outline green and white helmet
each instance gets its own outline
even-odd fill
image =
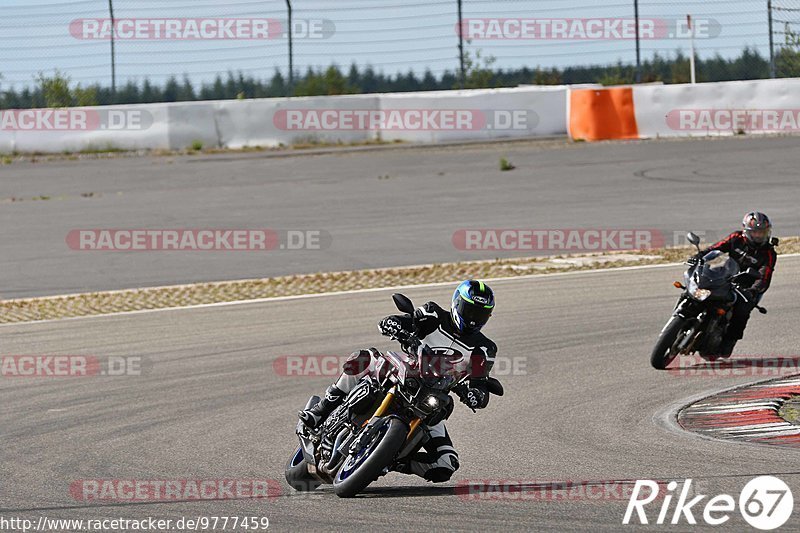
[[[454,325],[459,332],[466,335],[479,331],[488,321],[492,314],[495,304],[493,291],[482,281],[472,280],[466,280],[459,284],[454,293],[451,308],[451,314]]]

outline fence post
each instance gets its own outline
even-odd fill
[[[108,0],[110,21],[111,25],[110,45],[111,53],[111,62],[112,84],[112,97],[114,97],[116,93],[116,71],[115,48],[115,35],[116,31],[115,26],[115,19],[113,7],[113,0]]]
[[[287,30],[288,40],[289,66],[288,81],[287,96],[293,96],[294,84],[293,52],[293,20],[291,0],[286,0],[288,16],[288,20],[287,22],[288,26]]]
[[[773,21],[773,17],[772,0],[767,0],[768,18],[769,44],[770,75],[771,79],[776,77],[776,70],[774,54],[774,42]]]
[[[463,0],[457,0],[458,14],[458,25],[459,47],[459,56],[460,72],[459,76],[460,84],[460,88],[463,89],[465,85],[465,58],[464,53],[463,30],[462,1]]]
[[[635,29],[635,39],[636,61],[636,68],[634,80],[636,84],[641,82],[641,72],[640,49],[640,37],[639,8],[639,4],[638,0],[634,0]]]

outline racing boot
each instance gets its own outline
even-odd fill
[[[298,417],[308,428],[315,429],[343,402],[347,395],[335,385],[330,385],[327,390],[324,397],[316,404],[310,408],[299,412]]]

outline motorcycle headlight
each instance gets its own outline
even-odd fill
[[[692,292],[692,296],[699,301],[703,301],[708,298],[711,294],[712,291],[708,289],[704,289],[698,288]]]
[[[430,395],[423,402],[425,406],[431,410],[431,412],[437,410],[440,406],[440,400],[436,396]]]

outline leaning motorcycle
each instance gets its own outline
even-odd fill
[[[471,376],[486,376],[483,358],[435,354],[413,334],[401,331],[391,338],[400,342],[403,349],[399,352],[389,351],[382,353],[374,348],[359,352],[365,357],[345,364],[344,372],[354,375],[370,370],[351,391],[344,402],[315,430],[298,421],[296,431],[300,443],[286,465],[285,476],[290,486],[299,491],[311,491],[323,484],[332,484],[336,495],[340,497],[354,497],[381,476],[389,472],[396,463],[406,460],[420,449],[428,438],[428,428],[448,418],[455,406],[451,393],[462,390]],[[393,297],[397,309],[405,313],[414,313],[414,306],[408,298],[396,293]],[[503,387],[497,379],[488,378],[489,393],[503,396]],[[312,396],[306,404],[306,410],[320,401],[319,396]]]
[[[748,301],[742,290],[761,277],[758,271],[751,267],[742,271],[737,261],[727,253],[716,250],[710,252],[695,262],[687,262],[689,267],[684,274],[684,283],[675,281],[674,286],[683,290],[672,316],[662,330],[650,356],[651,366],[662,371],[678,356],[697,353],[706,360],[715,360],[724,335],[732,316],[734,304],[740,299]],[[742,252],[736,255],[742,263],[755,265],[758,261]],[[690,232],[686,239],[700,251],[698,236]],[[767,310],[757,305],[758,312],[766,314]]]

